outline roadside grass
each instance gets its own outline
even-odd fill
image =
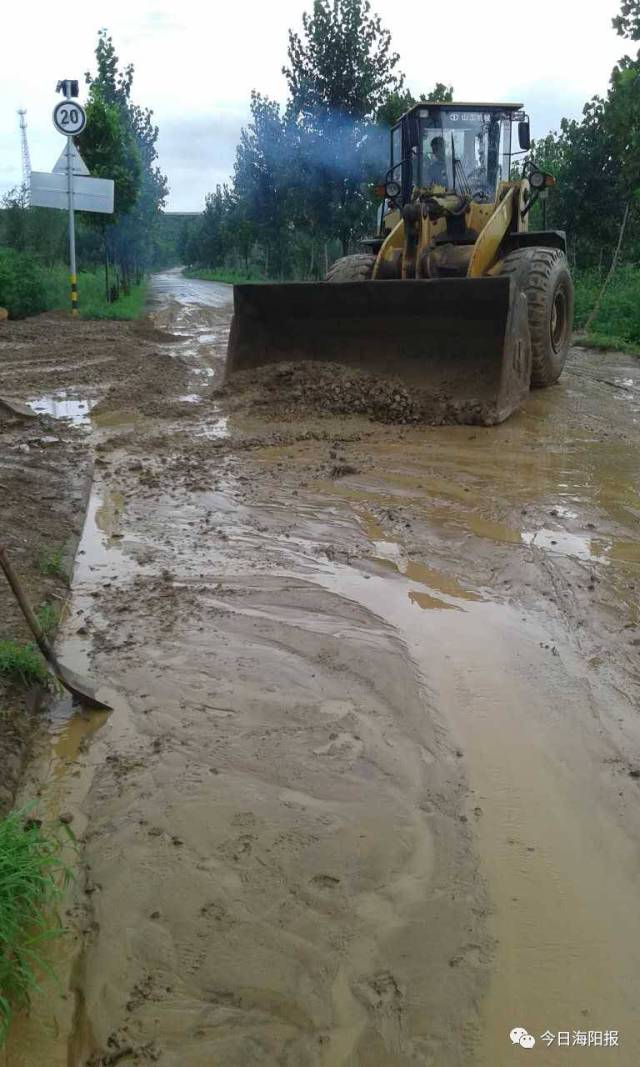
[[[603,351],[612,350],[635,356],[640,356],[640,342],[630,342],[618,337],[596,333],[582,333],[578,331],[574,335],[574,343],[582,347]]]
[[[48,638],[52,638],[55,634],[57,629],[60,616],[60,608],[49,601],[44,601],[36,612],[36,617],[45,634]]]
[[[29,809],[13,810],[0,821],[0,1046],[2,1046],[14,1012],[28,1008],[32,996],[39,988],[38,973],[51,973],[51,969],[41,955],[45,942],[60,935],[64,931],[54,909],[71,877],[71,872],[62,861],[63,831],[72,842],[75,838],[66,825],[54,830],[43,827],[38,819],[29,817]]]
[[[111,303],[106,302],[104,290],[104,274],[102,270],[80,271],[77,277],[78,299],[78,308],[80,317],[86,319],[101,319],[130,320],[139,318],[142,313],[146,297],[148,284],[147,279],[132,287],[130,293]],[[70,307],[70,294],[68,273],[65,267],[55,267],[48,271],[45,286],[47,309],[65,309]]]
[[[142,316],[147,295],[148,287],[148,280],[144,279],[141,283],[132,287],[129,294],[121,297],[113,303],[107,303],[103,294],[99,298],[91,297],[83,300],[80,288],[80,280],[78,284],[80,317],[84,319],[113,320],[136,320]]]
[[[636,355],[640,354],[640,269],[632,265],[624,265],[617,269],[604,294],[599,311],[588,333],[579,334],[595,304],[604,279],[597,269],[579,271],[574,275],[575,291],[575,312],[576,342],[582,345],[598,349],[614,349]]]
[[[10,318],[22,318],[49,310],[70,309],[70,288],[68,268],[63,265],[48,267],[39,262],[36,257],[7,248],[0,247],[0,306],[8,309]],[[143,312],[147,289],[147,279],[132,287],[129,294],[112,303],[107,302],[104,295],[104,273],[101,267],[88,271],[79,271],[77,278],[79,316],[86,319],[108,319],[129,320],[139,318]]]
[[[263,276],[255,272],[245,272],[229,269],[184,268],[183,273],[185,277],[209,281],[214,281],[231,284],[254,283],[264,282],[267,280]]]
[[[21,643],[8,639],[1,639],[0,644],[0,674],[13,681],[29,686],[38,683],[47,684],[49,677],[45,664],[36,646],[30,643]]]
[[[37,560],[37,567],[40,573],[45,576],[50,576],[66,579],[67,577],[63,564],[63,548],[59,548],[43,550]]]

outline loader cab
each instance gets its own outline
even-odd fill
[[[390,167],[386,178],[387,192],[385,213],[410,201],[416,189],[428,191],[434,195],[445,192],[463,195],[478,202],[494,202],[500,180],[509,180],[512,154],[512,124],[517,121],[520,148],[528,148],[528,120],[520,104],[454,103],[425,103],[417,105],[404,115],[392,130]]]

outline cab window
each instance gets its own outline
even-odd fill
[[[391,146],[392,150],[391,155],[391,166],[394,167],[400,163],[402,159],[402,143],[401,126],[399,125],[393,129]]]

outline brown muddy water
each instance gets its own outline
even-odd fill
[[[531,395],[524,411],[499,428],[375,428],[363,420],[321,419],[294,427],[319,431],[316,439],[273,443],[274,427],[207,399],[224,350],[228,291],[169,273],[155,281],[154,313],[192,369],[193,386],[176,397],[202,396],[188,420],[98,423],[90,418],[88,440],[103,449],[74,573],[73,598],[58,650],[65,662],[102,680],[115,713],[59,720],[33,765],[26,791],[38,789],[47,814],[70,811],[78,837],[77,882],[68,904],[69,936],[51,950],[60,978],[13,1029],[4,1061],[11,1067],[111,1062],[216,1065],[501,1067],[527,1055],[533,1063],[637,1063],[640,1059],[640,868],[638,664],[640,370],[632,358],[576,351],[559,387]],[[358,473],[331,479],[329,449],[343,454]],[[592,1035],[592,1045],[557,1046],[564,1033]],[[536,1038],[531,1050],[510,1041],[515,1026]],[[618,1048],[593,1045],[605,1031],[618,1031]]]

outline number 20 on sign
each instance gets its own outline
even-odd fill
[[[86,115],[84,109],[74,101],[65,100],[56,104],[53,113],[53,119],[54,125],[59,132],[68,136],[74,136],[82,132],[86,124]]]

